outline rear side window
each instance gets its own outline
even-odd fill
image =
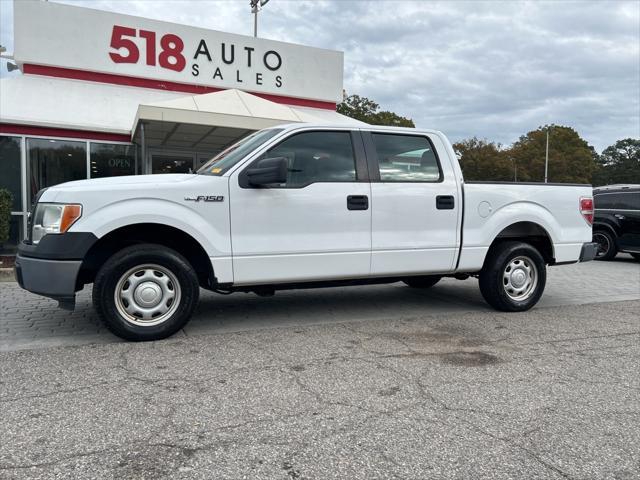
[[[378,133],[371,133],[377,156],[381,182],[438,182],[442,180],[442,175],[436,154],[430,140],[424,136]]]
[[[595,195],[594,200],[596,209],[606,209],[629,210],[635,210],[640,209],[640,192],[625,192],[623,193],[603,193]]]
[[[640,192],[635,192],[626,194],[627,195],[627,199],[625,203],[628,205],[628,209],[636,210],[640,210]]]
[[[263,155],[262,158],[285,157],[288,161],[288,168],[287,183],[279,186],[287,188],[300,188],[318,182],[356,182],[356,162],[350,132],[342,131],[316,131],[296,134],[286,139]]]

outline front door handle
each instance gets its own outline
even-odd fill
[[[436,197],[436,208],[445,210],[454,209],[455,205],[454,195],[440,195]]]
[[[348,210],[367,210],[369,206],[368,195],[349,195],[347,198],[347,206]]]

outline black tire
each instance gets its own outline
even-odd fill
[[[418,276],[414,277],[410,277],[403,280],[406,285],[412,288],[426,289],[432,287],[440,281],[442,277],[440,276]]]
[[[640,253],[632,253],[630,254],[635,260],[640,262]]]
[[[193,268],[185,258],[177,252],[162,245],[150,244],[141,244],[125,248],[109,258],[101,268],[95,278],[93,288],[93,304],[104,324],[113,334],[124,339],[134,341],[146,341],[163,339],[173,335],[188,322],[198,302],[199,294],[199,284],[197,275]],[[167,317],[154,325],[139,325],[146,320],[140,319],[136,320],[136,314],[131,314],[128,319],[123,309],[130,304],[125,300],[116,300],[116,289],[122,284],[127,289],[127,281],[123,280],[131,271],[136,272],[125,278],[143,278],[136,273],[143,271],[150,279],[145,283],[149,285],[156,281],[156,286],[150,289],[151,294],[160,297],[159,304],[153,308],[169,309],[165,313],[146,321],[152,323],[163,316]],[[173,299],[164,300],[165,292],[169,297],[172,290],[178,299],[174,304]],[[132,298],[138,299],[143,298],[144,291],[136,298],[137,287],[133,292]],[[154,280],[154,275],[162,280]]]
[[[487,303],[498,310],[512,312],[529,310],[538,302],[543,293],[546,282],[546,264],[538,250],[529,244],[515,241],[508,241],[497,244],[490,249],[479,277],[479,285],[481,293]],[[523,292],[523,299],[518,299],[515,289],[508,293],[511,287],[504,275],[508,272],[508,266],[512,272],[522,271],[516,280],[524,275],[523,287],[532,285]],[[526,279],[529,271],[535,272],[535,281]]]
[[[606,261],[611,260],[617,255],[617,249],[614,236],[608,231],[599,229],[593,232],[592,241],[598,243],[598,250],[596,254],[595,260],[601,260]]]

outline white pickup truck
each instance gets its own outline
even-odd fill
[[[546,266],[593,260],[597,250],[592,240],[593,203],[591,186],[581,185],[465,182],[448,138],[438,131],[367,126],[355,128],[297,124],[257,131],[216,156],[195,174],[148,175],[76,181],[49,188],[38,193],[30,219],[28,238],[21,244],[16,261],[16,276],[22,288],[58,300],[63,308],[74,308],[76,291],[93,282],[93,304],[111,332],[128,340],[150,340],[168,337],[185,325],[197,305],[200,287],[221,293],[242,292],[270,295],[280,289],[400,282],[415,288],[431,288],[444,276],[460,278],[477,277],[482,295],[496,310],[526,311],[539,301],[546,283]]]

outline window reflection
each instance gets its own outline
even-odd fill
[[[136,157],[136,150],[134,145],[111,144],[97,143],[90,143],[90,174],[91,178],[99,178],[112,176],[135,175]]]
[[[435,182],[440,180],[440,171],[437,159],[429,140],[425,137],[413,135],[387,134],[372,133],[378,159],[381,181],[418,182]]]
[[[23,237],[23,215],[11,215],[10,219],[9,228],[9,237],[7,241],[0,243],[0,254],[7,254],[14,255],[17,251],[17,247],[19,243]]]
[[[20,160],[21,152],[21,137],[0,136],[0,189],[6,189],[11,192],[13,199],[12,211],[22,211],[21,178],[21,164]]]
[[[38,191],[43,188],[74,180],[87,179],[86,142],[60,140],[27,138],[27,145],[29,172],[29,187],[32,201]]]

